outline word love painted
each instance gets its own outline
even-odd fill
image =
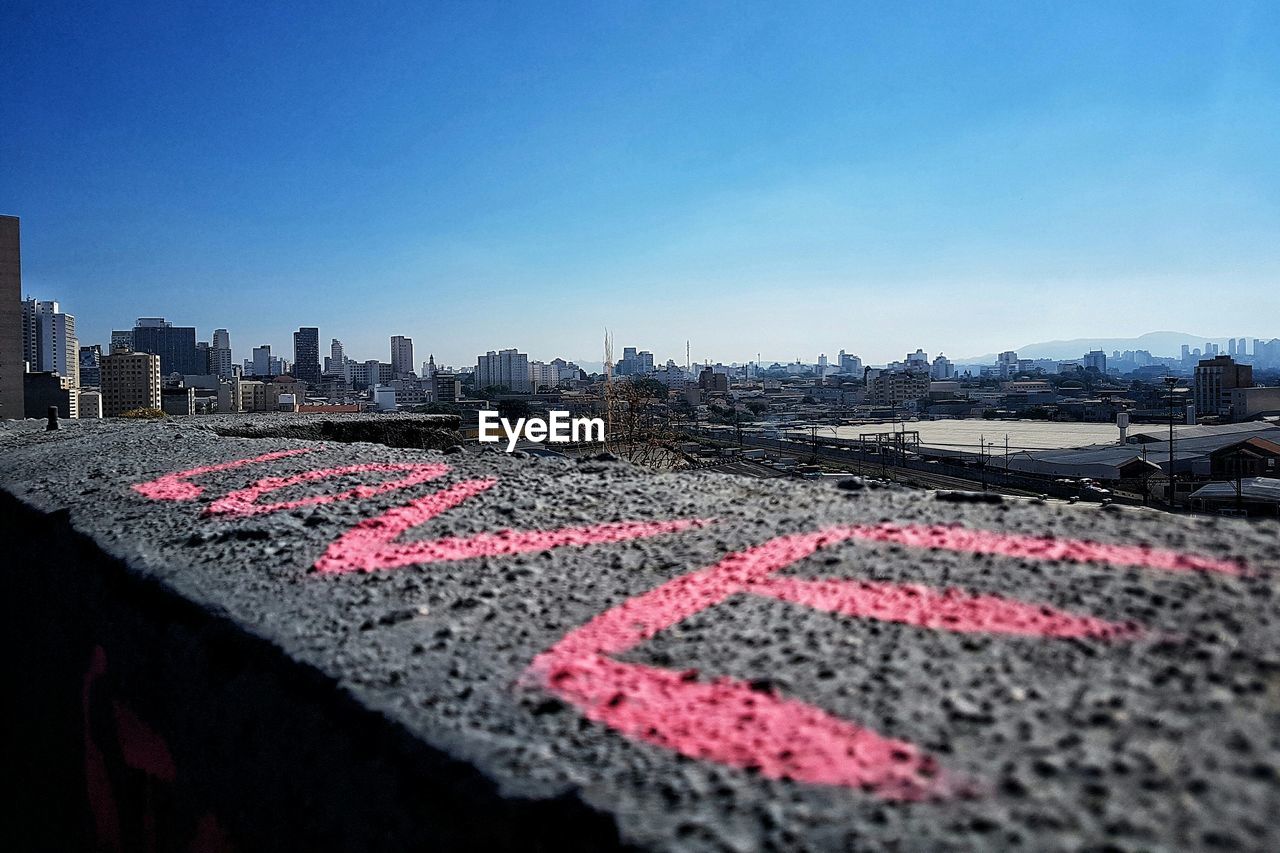
[[[1062,611],[1047,605],[912,584],[778,576],[778,572],[829,546],[851,540],[1044,560],[1068,560],[1173,571],[1204,571],[1236,575],[1240,565],[1163,550],[1015,535],[954,527],[881,524],[830,527],[817,532],[778,537],[668,582],[607,611],[571,633],[536,658],[523,677],[524,685],[540,687],[578,708],[586,716],[628,736],[695,758],[756,771],[768,778],[861,788],[895,801],[945,797],[972,790],[971,784],[943,773],[936,760],[909,742],[893,739],[804,703],[726,676],[703,682],[695,672],[680,672],[620,661],[615,658],[681,621],[739,594],[770,597],[843,616],[901,623],[934,630],[965,633],[977,632],[1044,638],[1090,638],[1121,640],[1138,635],[1140,627]]]
[[[881,620],[948,632],[1001,634],[1046,639],[1085,638],[1120,642],[1141,634],[1142,627],[993,595],[907,583],[783,576],[778,574],[824,548],[855,541],[1023,559],[1069,561],[1159,570],[1241,574],[1240,564],[1166,550],[940,526],[879,524],[834,526],[810,533],[782,536],[729,555],[713,565],[684,574],[608,610],[573,631],[535,658],[520,680],[523,687],[544,690],[575,707],[588,718],[626,736],[694,758],[755,771],[768,778],[862,789],[887,799],[904,800],[947,797],[973,790],[971,785],[942,770],[937,760],[912,743],[885,735],[804,702],[728,677],[701,678],[698,674],[623,662],[616,658],[676,624],[737,594],[768,597],[846,617]],[[604,523],[544,531],[506,531],[402,542],[404,533],[498,485],[493,478],[464,480],[360,522],[328,546],[314,566],[321,575],[388,570],[406,566],[613,542],[682,531],[710,523],[705,519]],[[427,483],[448,474],[449,466],[437,463],[377,463],[317,469],[285,477],[266,477],[209,503],[204,516],[248,516],[355,498],[366,498]],[[137,493],[154,500],[191,500],[203,493],[193,478],[272,462],[314,450],[305,448],[177,472],[134,487]],[[332,494],[266,503],[263,498],[283,489],[337,477],[372,473],[388,474],[393,479]]]
[[[548,531],[501,530],[462,537],[450,537],[401,543],[397,541],[403,533],[494,487],[498,481],[490,478],[464,480],[363,521],[332,543],[313,567],[322,574],[385,570],[411,565],[542,551],[562,547],[607,543],[670,533],[708,523],[703,519],[621,522],[565,527]],[[444,463],[370,463],[317,469],[285,477],[266,477],[213,501],[204,511],[203,516],[251,516],[353,499],[365,499],[438,479],[451,471]],[[324,448],[316,447],[274,453],[176,472],[132,487],[135,492],[152,500],[189,501],[203,494],[203,487],[190,482],[193,478],[271,462]],[[346,476],[377,473],[398,475],[393,479],[376,485],[358,486],[342,492],[261,504],[262,497],[286,488]]]

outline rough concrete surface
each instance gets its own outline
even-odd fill
[[[448,767],[481,795],[522,805],[493,819],[537,823],[542,807],[556,820],[503,836],[461,810],[438,844],[463,847],[473,826],[480,846],[566,846],[579,827],[582,846],[677,850],[1087,850],[1280,850],[1280,618],[1276,604],[1280,527],[1221,519],[1183,519],[1129,508],[973,501],[855,481],[838,486],[699,473],[653,475],[616,461],[539,459],[493,451],[446,452],[283,438],[234,438],[189,420],[142,424],[71,422],[47,435],[32,421],[0,428],[0,484],[31,516],[69,527],[92,549],[123,565],[124,580],[160,590],[314,675],[313,695],[343,697],[345,727],[385,721],[405,737],[377,748]],[[373,806],[340,764],[302,783],[337,791],[332,800]],[[247,838],[233,798],[214,805],[220,834],[237,849],[256,848],[266,836]],[[165,482],[144,495],[133,488],[169,474],[283,451],[306,452]],[[5,572],[8,582],[46,570],[37,563],[42,533]],[[545,532],[602,525],[593,535],[484,537],[500,530]],[[378,848],[388,837],[369,825],[367,839],[348,827],[342,846]],[[319,469],[409,464],[315,479],[284,480]],[[187,636],[162,625],[137,647],[155,648]],[[291,748],[315,753],[316,727],[303,721]],[[349,494],[341,499],[262,512],[259,507]],[[436,475],[393,490],[378,485],[429,473]],[[220,772],[214,752],[199,759],[211,775]],[[287,707],[266,706],[288,731]],[[416,514],[385,513],[418,499]],[[130,654],[102,643],[110,661]],[[270,476],[258,493],[235,494]]]

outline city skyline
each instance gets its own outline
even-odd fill
[[[603,327],[662,356],[696,344],[695,358],[807,357],[815,339],[882,362],[925,342],[963,359],[1032,341],[1092,335],[1123,337],[1188,325],[1234,337],[1251,316],[1279,316],[1280,167],[1271,155],[1280,136],[1280,8],[1265,4],[1106,7],[874,10],[838,4],[783,8],[707,5],[681,10],[580,6],[534,9],[389,5],[373,16],[353,8],[305,18],[246,6],[205,12],[160,6],[61,8],[16,2],[0,13],[16,82],[0,96],[9,132],[0,141],[0,203],[24,221],[24,291],[75,307],[83,340],[105,343],[112,328],[157,313],[201,329],[232,326],[238,341],[290,351],[288,333],[301,322],[343,339],[354,354],[382,353],[387,334],[405,334],[446,362],[464,362],[497,345],[597,361]]]
[[[1022,353],[1026,357],[1054,359],[1071,359],[1085,351],[1096,349],[1107,352],[1127,350],[1145,352],[1157,358],[1176,358],[1179,353],[1209,345],[1219,346],[1224,353],[1239,340],[1241,356],[1250,353],[1253,343],[1262,344],[1275,340],[1275,335],[1261,334],[1217,336],[1168,331],[1156,331],[1125,339],[1105,339],[1097,337],[1036,342],[1013,347],[1001,346],[998,352],[967,356],[957,356],[929,342],[922,343],[932,355],[945,356],[953,363],[964,365],[992,364],[1004,352]],[[310,353],[319,369],[319,341],[325,332],[317,328],[304,326],[286,335],[293,343],[282,347],[270,341],[232,344],[231,340],[240,340],[234,331],[220,326],[207,335],[197,327],[187,329],[193,346],[197,338],[202,338],[201,346],[212,345],[214,350],[226,348],[226,370],[233,363],[254,361],[259,350],[279,353],[272,359],[292,356],[297,350],[299,332],[311,332]],[[846,352],[871,366],[898,363],[905,352],[910,357],[910,351],[900,348],[897,353],[883,359],[863,358],[857,347],[836,347],[776,359],[765,354],[735,358],[689,357],[693,366],[705,364],[758,365],[806,363],[811,364]],[[383,354],[375,354],[372,359],[397,364],[397,341],[404,341],[408,348],[401,361],[412,368],[427,360],[414,360],[414,339],[412,335],[384,335]],[[156,325],[183,326],[164,316],[137,317],[126,326],[153,332]],[[105,341],[79,340],[86,347],[96,345],[109,352],[114,337],[122,332],[116,323]],[[484,356],[484,343],[476,343],[476,354],[451,360],[464,368]],[[365,357],[351,357],[352,349],[345,338],[329,336],[353,363],[371,360]],[[671,361],[683,366],[684,361],[673,356],[663,358],[649,352],[650,359],[659,366]],[[538,353],[529,357],[543,360],[567,357],[561,349],[550,353]],[[566,360],[588,366],[604,363],[591,358],[577,358],[569,355]],[[46,302],[57,310],[59,299],[50,301],[24,296],[24,303]],[[636,347],[620,346],[615,353],[615,362],[621,362],[623,351],[634,351]],[[427,346],[424,350],[434,362],[436,351]],[[72,323],[77,323],[74,311],[67,311]],[[311,382],[319,378],[318,372],[314,377],[301,377]],[[1157,345],[1148,345],[1144,339],[1155,340]],[[515,346],[514,350],[528,351],[527,347]]]

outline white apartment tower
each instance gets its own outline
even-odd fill
[[[23,304],[24,357],[31,371],[42,371],[53,372],[70,380],[72,387],[79,387],[79,345],[75,330],[74,316],[61,312],[58,301],[38,301],[30,297]]]
[[[497,352],[489,351],[486,355],[478,356],[475,383],[477,389],[498,386],[504,386],[514,393],[531,393],[529,365],[527,354],[520,353],[515,349],[506,349]]]

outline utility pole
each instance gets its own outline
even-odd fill
[[[1146,465],[1147,461],[1147,449],[1144,443],[1142,450],[1143,472],[1143,506],[1149,506],[1149,488],[1150,472]]]
[[[984,493],[987,492],[987,480],[986,471],[985,452],[986,446],[984,434],[980,434],[979,459],[979,466],[981,474],[981,479]]]
[[[612,400],[611,377],[613,366],[613,339],[606,326],[604,334],[604,362],[603,366],[605,375],[604,391],[606,424],[604,448],[607,452],[612,426]]]
[[[1242,503],[1242,468],[1240,455],[1243,448],[1236,446],[1233,456],[1234,458],[1235,476],[1236,509],[1238,516],[1242,513],[1243,508]]]
[[[1168,504],[1170,511],[1174,511],[1176,504],[1176,475],[1174,470],[1175,456],[1175,403],[1178,394],[1184,393],[1190,389],[1183,387],[1178,387],[1178,378],[1170,375],[1164,378],[1169,402],[1169,443],[1168,458],[1169,468],[1168,477],[1169,485]]]

